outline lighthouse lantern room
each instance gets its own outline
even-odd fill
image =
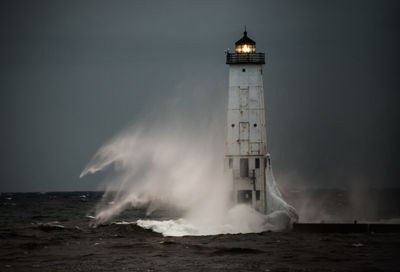
[[[243,38],[242,38],[235,43],[235,49],[236,53],[255,53],[256,48],[255,45],[256,45],[255,41],[254,41],[247,36],[247,31],[245,31],[244,34]]]

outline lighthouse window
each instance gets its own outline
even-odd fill
[[[254,127],[257,127],[257,124],[254,124]]]
[[[229,167],[230,169],[233,168],[233,160],[231,157],[229,160]]]
[[[247,70],[244,68],[243,67],[242,72],[245,72]]]
[[[230,125],[233,127],[235,127],[235,124]]]
[[[240,159],[240,177],[248,177],[249,173],[249,164],[248,159]]]
[[[260,160],[261,159],[257,158],[255,160],[255,167],[256,169],[260,168]]]
[[[260,200],[260,190],[257,190],[256,193],[256,200]]]
[[[239,190],[238,192],[237,199],[238,203],[252,203],[252,191],[250,190]]]

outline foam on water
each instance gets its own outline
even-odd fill
[[[200,235],[206,235],[197,228],[182,218],[177,220],[166,220],[162,221],[154,220],[139,220],[135,223],[139,226],[146,229],[150,229],[155,232],[161,233],[165,236],[184,236],[191,235],[195,236]]]
[[[240,204],[229,210],[225,217],[222,218],[216,222],[204,224],[195,224],[186,219],[182,218],[175,220],[146,220],[140,219],[135,222],[120,222],[117,224],[130,224],[135,223],[142,228],[149,229],[155,232],[163,234],[165,236],[200,236],[209,235],[228,234],[251,233],[257,233],[265,231],[279,231],[287,228],[290,223],[291,225],[291,220],[287,213],[281,211],[277,211],[267,215],[260,214],[251,207],[247,205]]]

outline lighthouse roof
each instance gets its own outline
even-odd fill
[[[238,45],[248,44],[246,45],[254,45],[257,43],[251,39],[247,36],[247,31],[244,31],[244,34],[242,38],[236,42],[235,43],[236,47]]]

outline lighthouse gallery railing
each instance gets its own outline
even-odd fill
[[[227,53],[226,56],[226,64],[265,64],[265,54],[263,53]]]

